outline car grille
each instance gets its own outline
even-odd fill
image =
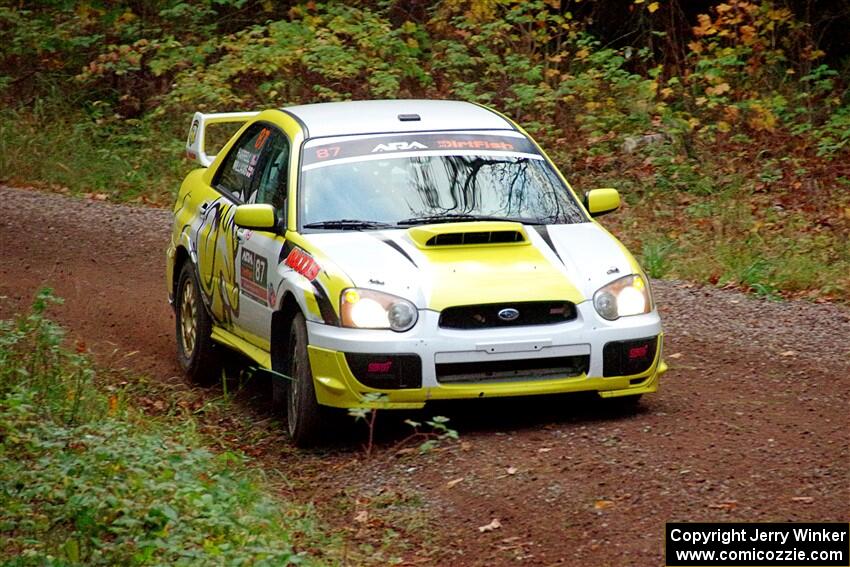
[[[441,313],[439,320],[439,326],[443,328],[460,329],[478,329],[500,327],[556,324],[576,319],[576,309],[574,303],[561,301],[543,301],[541,302],[529,302],[486,304],[459,306],[446,308]],[[500,318],[499,313],[508,309],[512,309],[518,311],[518,316],[512,320],[507,320]]]
[[[482,361],[458,363],[441,363],[436,365],[436,375],[439,383],[479,383],[550,379],[579,376],[588,372],[590,358],[589,354],[573,356],[494,361]]]

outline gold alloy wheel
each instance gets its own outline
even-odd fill
[[[197,309],[195,288],[191,278],[187,278],[184,283],[181,295],[180,315],[181,329],[181,338],[186,356],[190,358],[194,350],[196,335],[196,311]]]

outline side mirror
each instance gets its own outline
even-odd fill
[[[245,204],[237,206],[234,216],[234,222],[238,227],[246,229],[265,231],[275,231],[278,226],[276,211],[272,205],[264,204]]]
[[[618,191],[612,188],[604,188],[588,191],[584,197],[584,205],[592,217],[600,216],[618,209],[620,205],[620,197]]]

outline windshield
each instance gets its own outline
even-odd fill
[[[306,228],[367,229],[451,221],[504,219],[537,224],[556,224],[584,222],[586,218],[570,193],[548,164],[526,138],[512,134],[416,134],[314,141],[305,144],[300,192],[300,224]]]

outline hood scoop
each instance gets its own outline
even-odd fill
[[[408,234],[413,242],[421,249],[429,249],[445,247],[474,246],[506,246],[527,245],[529,240],[522,224],[513,222],[493,221],[476,222],[450,223],[420,226],[408,229]]]

